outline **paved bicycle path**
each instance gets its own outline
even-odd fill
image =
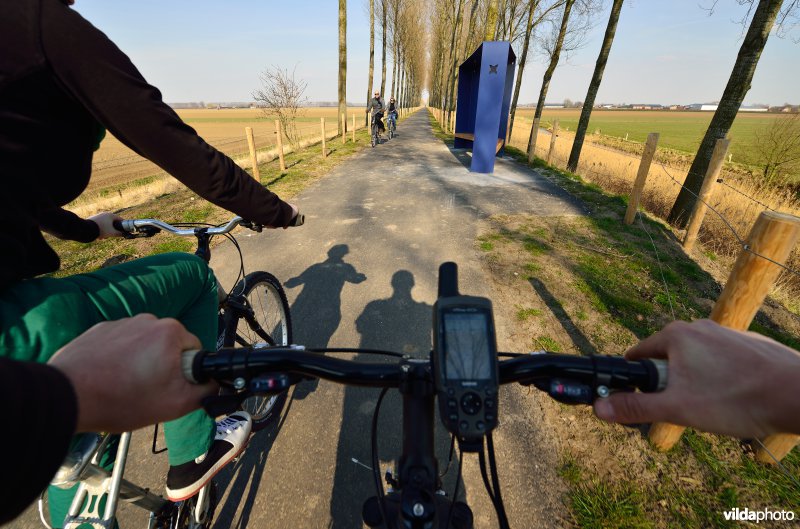
[[[432,135],[427,111],[421,110],[399,124],[397,137],[353,156],[295,200],[308,219],[302,228],[253,234],[242,232],[239,238],[248,270],[269,270],[286,284],[294,319],[295,342],[310,346],[383,348],[425,356],[430,349],[431,306],[435,300],[438,264],[451,259],[459,264],[461,291],[470,294],[492,297],[482,271],[475,242],[482,220],[493,214],[527,212],[549,216],[585,214],[580,204],[540,175],[509,160],[497,159],[494,175],[469,173],[467,153],[453,152]],[[278,436],[274,428],[255,435],[242,461],[219,474],[222,495],[214,528],[360,528],[361,503],[374,492],[370,466],[370,420],[379,391],[320,382],[298,386]],[[503,494],[512,525],[519,527],[558,527],[564,523],[554,466],[556,450],[537,427],[534,411],[522,406],[520,389],[503,389],[501,426],[495,433]],[[166,456],[151,456],[149,430],[137,433],[125,477],[160,490],[166,477]],[[466,496],[475,513],[476,527],[496,527],[493,509],[481,482],[476,457],[467,455],[464,462]],[[380,425],[382,469],[400,449],[400,399],[390,392],[383,404]],[[238,270],[239,258],[230,244],[216,248],[212,266],[225,286],[230,286]],[[141,513],[127,506],[119,515],[123,529],[144,523]],[[449,441],[440,431],[436,444],[442,468],[446,464]],[[455,472],[452,467],[445,480],[446,490],[452,490]],[[503,347],[503,322],[498,320],[498,340]]]

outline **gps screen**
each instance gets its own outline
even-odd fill
[[[457,380],[491,380],[491,373],[489,335],[489,327],[486,313],[461,313],[445,312],[443,316],[444,332],[444,346],[446,358],[446,367],[445,374],[448,379]]]

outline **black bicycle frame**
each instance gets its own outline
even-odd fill
[[[274,340],[260,325],[256,319],[254,313],[247,300],[243,295],[232,294],[228,293],[224,298],[220,300],[220,309],[224,311],[225,315],[224,321],[221,321],[221,326],[220,333],[224,330],[231,318],[238,319],[242,319],[246,321],[251,330],[264,340],[265,343],[271,346],[277,345]],[[211,237],[207,232],[207,228],[198,228],[195,232],[198,244],[194,254],[204,260],[206,264],[210,264],[211,256],[210,241]],[[242,346],[248,346],[252,344],[237,335],[234,342]]]

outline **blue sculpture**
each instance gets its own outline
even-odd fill
[[[509,43],[500,41],[485,41],[477,49],[459,68],[456,121],[454,147],[473,150],[470,172],[493,173],[495,156],[504,151],[516,57]]]

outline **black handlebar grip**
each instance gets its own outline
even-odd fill
[[[648,374],[648,383],[646,387],[640,387],[641,390],[645,392],[659,392],[666,388],[668,380],[668,365],[667,361],[658,359],[644,359],[639,362],[644,366]]]
[[[181,369],[186,380],[193,384],[201,384],[207,381],[209,378],[202,375],[202,362],[206,352],[199,350],[188,350],[181,353]]]
[[[458,296],[459,295],[458,284],[458,271],[457,264],[453,262],[446,262],[441,264],[439,268],[438,287],[438,298]]]
[[[298,213],[292,220],[289,225],[289,226],[293,227],[297,227],[303,225],[305,220],[304,214],[298,212]]]

